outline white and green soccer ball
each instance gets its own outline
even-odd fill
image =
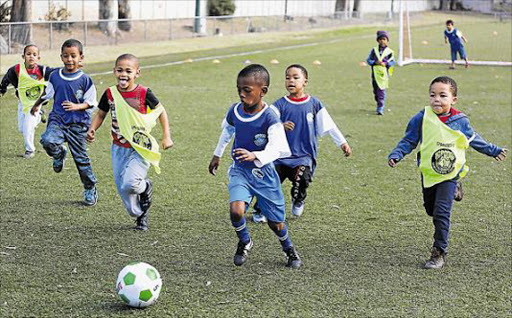
[[[162,281],[159,272],[152,266],[143,262],[135,262],[124,267],[119,273],[116,284],[116,291],[120,298],[130,307],[146,307],[151,305],[158,299],[162,285]]]

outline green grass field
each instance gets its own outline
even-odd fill
[[[468,114],[475,129],[487,140],[510,149],[512,145],[512,68],[474,67],[449,71],[446,65],[413,65],[396,69],[388,94],[388,109],[385,116],[375,116],[369,68],[359,66],[376,42],[373,36],[377,28],[359,28],[310,34],[305,40],[297,38],[263,45],[264,49],[300,42],[325,41],[316,46],[222,59],[221,65],[208,61],[144,70],[139,82],[152,88],[169,112],[175,148],[163,154],[161,176],[149,171],[155,186],[154,204],[150,216],[150,231],[144,234],[132,231],[133,220],[128,217],[116,192],[110,162],[110,118],[99,131],[98,141],[88,148],[99,183],[100,202],[90,209],[81,205],[82,187],[72,160],[68,160],[62,173],[54,174],[50,160],[39,145],[37,156],[30,161],[20,158],[24,145],[16,123],[16,102],[11,90],[0,102],[0,208],[0,317],[470,317],[511,317],[511,256],[511,159],[501,164],[471,149],[467,154],[471,171],[464,184],[466,197],[453,208],[450,248],[447,267],[438,272],[421,269],[432,245],[433,225],[422,206],[420,179],[413,152],[395,170],[387,167],[387,155],[402,136],[408,120],[428,103],[428,85],[434,76],[451,75],[459,84],[459,109]],[[266,225],[249,224],[255,245],[248,261],[241,269],[231,264],[237,240],[228,215],[227,169],[231,161],[225,153],[217,178],[208,174],[207,168],[220,132],[220,124],[229,105],[237,99],[235,77],[245,59],[267,65],[272,77],[268,103],[285,94],[283,69],[290,63],[303,63],[310,72],[309,92],[322,100],[353,148],[354,156],[346,160],[327,136],[321,141],[318,166],[302,218],[288,220],[293,240],[304,261],[304,267],[296,271],[286,268],[278,240]],[[160,271],[164,286],[157,304],[144,310],[129,309],[115,296],[114,286],[117,274],[129,261],[148,261]],[[142,66],[182,59],[254,50],[255,45],[142,58]],[[99,94],[115,83],[112,75],[94,76]],[[86,62],[86,72],[107,71],[112,63],[91,65]],[[510,55],[510,22],[500,25],[500,36],[507,40]],[[477,29],[492,33],[497,27],[492,23],[481,23]],[[481,53],[488,44],[482,36],[482,43],[473,43],[468,52],[481,45]],[[442,24],[434,31],[442,44]],[[41,124],[36,133],[37,140],[45,128]],[[273,57],[280,61],[279,66],[268,63]],[[312,66],[312,60],[321,60],[322,66]],[[288,203],[289,183],[284,189]],[[446,46],[443,57],[450,57]]]

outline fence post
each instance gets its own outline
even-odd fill
[[[50,22],[49,27],[50,28],[49,33],[49,49],[52,49],[53,47],[53,28],[52,26],[53,24],[54,23]]]
[[[87,46],[88,30],[87,21],[85,21],[84,24],[84,46]]]
[[[234,31],[234,17],[231,17],[231,33],[229,34],[233,35]]]
[[[12,24],[9,24],[8,29],[8,53],[11,54],[11,50],[12,42],[11,44],[12,36]]]
[[[171,19],[173,18],[169,19],[169,40],[172,40],[173,38],[172,22],[173,19]]]
[[[144,40],[147,40],[147,20],[144,20]]]

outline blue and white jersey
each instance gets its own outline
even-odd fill
[[[244,112],[242,103],[236,103],[230,107],[222,124],[222,133],[214,153],[215,156],[221,157],[226,147],[234,136],[234,140],[232,149],[242,148],[254,153],[256,157],[255,162],[240,162],[236,161],[232,153],[231,155],[235,165],[246,168],[260,168],[268,164],[281,157],[285,157],[290,155],[290,150],[285,135],[283,126],[277,115],[269,106],[265,104],[262,110],[255,114],[248,114]]]
[[[313,96],[309,96],[304,100],[298,101],[294,101],[285,96],[281,98],[274,103],[275,109],[283,123],[289,121],[294,123],[294,129],[290,131],[286,131],[286,136],[291,152],[291,156],[276,160],[275,164],[288,166],[293,168],[301,165],[310,167],[312,172],[316,166],[316,162],[318,147],[318,138],[328,133],[331,137],[338,147],[347,142],[320,100]]]
[[[457,48],[458,48],[463,46],[462,37],[462,32],[461,32],[456,28],[454,28],[450,31],[449,32],[446,28],[444,32],[445,37],[447,37],[449,42],[452,47]]]
[[[50,76],[48,84],[46,88],[46,93],[43,99],[48,100],[54,98],[53,108],[49,116],[49,122],[55,121],[62,125],[67,125],[79,123],[90,126],[92,117],[93,107],[97,106],[96,93],[96,89],[91,78],[86,74],[80,70],[75,73],[65,73],[62,68],[53,72]],[[85,103],[89,104],[90,108],[84,111],[65,111],[62,105],[63,101],[69,101],[75,103]]]

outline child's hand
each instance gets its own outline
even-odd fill
[[[382,66],[386,66],[386,63],[382,61],[378,63]]]
[[[93,143],[95,140],[95,133],[96,131],[94,129],[90,128],[87,133],[86,140],[89,143]]]
[[[208,167],[210,174],[211,174],[215,176],[217,171],[217,169],[220,163],[220,157],[214,156],[213,156],[209,165],[209,169]]]
[[[236,161],[237,160],[241,162],[251,162],[255,160],[256,159],[256,155],[255,157],[254,153],[242,148],[238,148],[233,150],[233,154]]]
[[[293,131],[294,129],[295,124],[291,121],[286,121],[288,122],[284,122],[283,124],[285,131]]]
[[[30,110],[31,115],[35,116],[36,113],[39,112],[40,106],[35,107],[33,106]]]
[[[396,159],[389,159],[388,161],[388,165],[393,168],[397,166],[398,162]]]
[[[81,106],[78,104],[73,103],[69,101],[65,101],[61,103],[65,111],[77,111],[82,110]]]
[[[341,145],[341,148],[344,153],[345,157],[347,157],[351,156],[352,152],[352,151],[348,143],[345,143]]]
[[[503,149],[501,153],[497,156],[496,155],[495,160],[500,161],[504,161],[506,158],[506,154],[507,156],[508,149]]]
[[[174,143],[171,138],[164,138],[163,140],[162,138],[161,145],[163,150],[166,150],[172,147],[173,147]]]

